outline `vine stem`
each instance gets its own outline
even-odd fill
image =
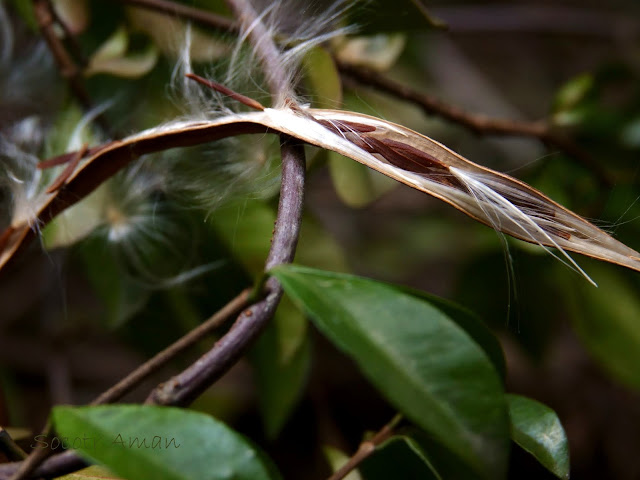
[[[178,375],[154,389],[145,403],[168,405],[188,405],[230,368],[241,356],[262,331],[275,312],[283,293],[282,287],[274,277],[266,282],[267,296],[246,309],[240,315],[228,333],[195,363]],[[303,143],[281,135],[282,177],[278,211],[270,250],[265,265],[265,273],[278,264],[291,262],[294,257],[301,224],[306,166]],[[267,29],[248,0],[228,0],[228,4],[244,30],[266,75],[273,103],[283,102],[290,94],[289,76],[279,61],[281,54]]]
[[[230,368],[236,362],[259,335],[272,317],[283,294],[281,285],[272,277],[266,283],[267,297],[250,306],[241,313],[228,333],[219,340],[210,351],[205,354],[196,362],[181,373],[154,389],[145,402],[151,404],[186,406],[191,402]],[[293,258],[299,234],[304,191],[305,169],[304,147],[301,143],[284,141],[281,148],[283,166],[281,192],[274,234],[270,251],[265,267],[267,271],[275,265],[290,262]]]
[[[392,436],[396,426],[401,422],[403,418],[401,414],[397,414],[385,425],[376,433],[372,437],[361,442],[356,452],[332,475],[327,480],[341,480],[349,474],[353,470],[359,466],[363,461],[374,453],[377,448]]]

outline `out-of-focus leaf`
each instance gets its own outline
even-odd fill
[[[56,431],[60,437],[68,437],[68,445],[78,450],[81,455],[103,464],[116,474],[126,478],[138,479],[181,480],[228,479],[267,480],[280,478],[271,465],[263,461],[262,455],[240,435],[212,417],[199,413],[178,408],[132,405],[84,407],[55,407],[52,414]]]
[[[349,460],[349,456],[344,453],[336,448],[329,446],[323,447],[323,452],[333,472],[337,471],[341,467]],[[348,474],[344,477],[344,480],[362,480],[362,477],[357,469],[354,469]]]
[[[33,2],[29,1],[19,0],[10,0],[10,2],[17,13],[24,22],[34,31],[38,31],[38,25],[33,8]]]
[[[342,101],[342,86],[340,76],[332,57],[326,49],[318,46],[309,51],[305,56],[303,60],[303,65],[306,81],[314,107],[319,108],[340,108]]]
[[[593,90],[594,84],[594,78],[592,74],[586,73],[577,76],[573,78],[561,87],[556,94],[554,105],[554,112],[565,112],[574,108]]]
[[[350,22],[358,25],[361,32],[370,33],[421,30],[437,28],[446,28],[446,23],[430,14],[423,0],[374,0],[372,1],[359,1],[350,11]]]
[[[275,211],[263,202],[247,200],[243,202],[220,208],[210,216],[210,220],[215,230],[237,260],[253,275],[260,275],[263,270],[265,261],[270,245],[270,238],[274,227],[275,217]]]
[[[124,27],[120,27],[103,44],[92,56],[85,71],[85,76],[91,76],[101,73],[105,73],[126,78],[137,78],[149,72],[156,64],[158,57],[158,51],[154,45],[149,45],[143,52],[126,54],[129,43],[129,37]]]
[[[103,211],[103,207],[106,197],[106,187],[103,185],[80,202],[67,209],[50,222],[43,231],[44,246],[48,249],[70,246],[83,239],[104,221]]]
[[[573,327],[585,346],[601,367],[618,380],[635,389],[640,389],[640,320],[640,298],[637,291],[624,281],[622,276],[615,275],[610,268],[595,263],[587,269],[598,284],[598,288],[594,288],[590,285],[575,278],[565,278],[563,286],[567,297],[571,300],[572,312],[571,318]]]
[[[640,148],[640,118],[637,118],[627,124],[621,132],[620,137],[621,143],[628,148]]]
[[[569,479],[569,450],[568,441],[564,430],[555,412],[547,406],[536,401],[522,396],[511,394],[507,396],[512,428],[512,437],[515,442],[531,454],[546,468],[559,478]]]
[[[124,56],[128,48],[129,42],[129,38],[127,32],[123,26],[121,26],[95,51],[91,58],[90,68],[92,63],[100,63],[106,61],[115,59]]]
[[[264,268],[264,263],[269,250],[271,237],[275,221],[275,213],[274,209],[262,201],[254,200],[247,200],[242,202],[219,209],[211,215],[210,220],[215,230],[237,260],[253,275],[261,275]],[[337,242],[316,222],[308,216],[303,216],[301,232],[296,258],[308,265],[342,271],[346,270],[346,264],[344,254]]]
[[[120,478],[116,476],[110,472],[105,468],[97,465],[93,465],[73,473],[68,474],[61,477],[57,477],[57,480],[89,480],[108,479],[112,479],[116,480]]]
[[[192,61],[197,62],[210,62],[223,57],[231,53],[231,48],[229,44],[192,26],[188,26],[185,22],[162,13],[152,12],[146,9],[134,8],[128,8],[127,13],[133,27],[147,34],[153,39],[154,43],[163,54],[173,59],[179,56],[185,44],[188,34],[190,49],[189,53]]]
[[[365,460],[361,465],[359,469],[366,480],[386,480],[392,478],[410,479],[431,480],[444,480],[435,473],[432,467],[429,463],[422,455],[417,453],[409,444],[406,437],[400,436],[394,436],[377,448],[375,453]],[[445,480],[453,480],[448,478]]]
[[[53,6],[57,14],[61,19],[72,34],[76,35],[85,31],[89,22],[89,9],[87,0],[53,0]]]
[[[399,410],[457,455],[483,478],[499,479],[504,477],[509,446],[509,426],[506,404],[499,376],[486,355],[467,333],[442,312],[422,299],[416,298],[390,286],[366,279],[284,264],[272,270],[294,302],[310,314],[318,328],[340,348],[355,359],[364,373]]]
[[[307,322],[300,312],[288,299],[284,298],[279,305],[274,318],[259,338],[252,350],[249,357],[256,373],[256,380],[259,392],[258,396],[265,432],[269,438],[275,439],[300,398],[304,388],[310,366],[310,344],[307,332]]]
[[[398,185],[396,181],[386,176],[374,171],[359,163],[351,161],[341,155],[334,152],[327,152],[329,163],[329,168],[333,184],[337,194],[345,204],[355,208],[364,207]]]
[[[104,304],[104,315],[103,322],[110,328],[117,328],[127,321],[145,305],[150,293],[123,273],[118,262],[109,246],[99,236],[87,240],[82,245],[80,250],[86,269],[86,274],[97,295]]]
[[[125,78],[137,78],[146,74],[155,66],[158,58],[158,54],[156,49],[153,45],[149,45],[145,51],[141,53],[128,55],[124,57],[96,62],[92,61],[86,71],[86,75],[94,75],[100,73],[105,73]]]
[[[406,41],[405,35],[401,34],[377,34],[370,36],[363,36],[344,39],[336,48],[336,56],[342,62],[354,65],[364,66],[377,71],[386,71],[394,64],[404,48]]]

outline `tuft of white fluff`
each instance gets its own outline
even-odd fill
[[[38,228],[37,219],[38,209],[43,199],[45,190],[42,171],[37,169],[39,159],[37,154],[42,142],[42,131],[39,120],[35,117],[29,117],[6,129],[0,136],[0,189],[3,193],[2,219],[0,227],[4,228],[10,225],[28,224],[31,228]]]

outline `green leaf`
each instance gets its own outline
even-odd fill
[[[512,437],[515,442],[535,457],[542,465],[559,478],[568,479],[570,467],[568,441],[564,430],[555,412],[547,406],[536,401],[522,396],[510,394],[507,396],[512,426]]]
[[[92,63],[99,63],[104,61],[111,60],[124,56],[129,46],[129,37],[124,27],[120,26],[93,54],[90,61]]]
[[[344,203],[351,207],[357,208],[365,206],[377,199],[385,193],[396,187],[399,184],[393,179],[374,171],[363,165],[334,152],[327,152],[329,164],[329,169],[333,184],[337,194]]]
[[[258,396],[265,432],[269,438],[275,439],[296,406],[305,387],[311,359],[310,346],[307,330],[307,321],[287,298],[283,298],[277,310],[274,318],[256,342],[249,356],[256,373],[256,381],[259,392]]]
[[[506,404],[499,376],[486,355],[467,333],[440,310],[426,302],[390,286],[367,279],[284,264],[272,270],[294,302],[310,314],[316,325],[330,340],[354,359],[373,384],[405,415],[427,431],[484,478],[497,479],[505,476],[509,445],[509,424]]]
[[[587,270],[598,283],[598,289],[573,277],[564,276],[565,280],[563,285],[573,311],[571,317],[573,327],[582,342],[596,361],[616,379],[633,388],[640,390],[640,324],[640,299],[637,292],[630,284],[624,281],[624,277],[616,275],[611,268],[593,262]]]
[[[137,78],[149,72],[155,65],[158,59],[158,50],[153,44],[149,44],[143,52],[126,54],[129,44],[129,37],[124,27],[119,27],[98,49],[89,60],[89,64],[84,72],[86,76],[90,76],[100,73],[106,73],[117,76],[127,78]]]
[[[271,237],[276,217],[274,209],[262,201],[252,200],[247,201],[220,209],[210,216],[210,220],[216,232],[223,242],[247,271],[254,276],[261,276],[264,268],[264,263],[269,251]],[[347,269],[343,251],[334,239],[312,218],[308,215],[303,215],[302,226],[299,244],[295,257],[306,264],[330,269],[343,271]]]
[[[406,43],[406,35],[402,34],[375,34],[375,35],[351,37],[345,40],[336,47],[336,55],[339,60],[344,63],[361,66],[378,71],[388,71],[394,64],[403,51]]]
[[[393,437],[396,441],[405,443],[407,448],[425,465],[438,480],[476,480],[480,477],[454,454],[435,441],[432,437],[423,431],[416,428],[409,428],[401,434]]]
[[[453,302],[431,294],[418,290],[406,287],[397,287],[401,290],[409,294],[425,300],[445,314],[452,320],[458,324],[477,344],[481,346],[486,354],[492,362],[494,367],[500,375],[503,380],[506,378],[506,363],[501,345],[497,338],[479,317],[469,310]]]
[[[11,3],[16,12],[29,28],[34,32],[38,30],[38,23],[36,19],[34,10],[33,6],[33,2],[21,0],[11,0],[7,3]]]
[[[431,465],[426,461],[424,457],[416,452],[409,444],[407,437],[401,436],[394,436],[378,447],[373,455],[366,459],[358,469],[366,480],[387,480],[391,478],[429,480],[443,480],[442,478],[435,473]],[[447,477],[445,480],[452,480]]]
[[[317,108],[340,108],[342,101],[342,86],[340,76],[332,56],[326,49],[318,46],[309,51],[305,56],[303,60],[303,66],[305,73],[306,84],[310,91],[310,95],[313,101],[313,106]]]
[[[104,237],[94,236],[85,240],[79,249],[88,279],[103,304],[103,323],[110,328],[117,328],[121,326],[146,305],[150,292],[129,276],[124,274],[120,264]]]
[[[587,95],[593,91],[594,87],[594,75],[586,73],[577,76],[573,78],[565,84],[558,90],[554,103],[554,112],[565,112],[574,109],[580,102],[584,100]]]
[[[101,73],[109,74],[124,78],[137,78],[143,76],[153,69],[157,62],[159,56],[157,50],[153,45],[149,45],[143,52],[128,55],[116,58],[103,60],[99,62],[92,60],[85,73],[87,77]]]
[[[61,477],[57,477],[56,480],[103,480],[112,479],[117,480],[120,478],[112,474],[106,468],[94,465],[89,467],[82,469],[76,472],[65,475]]]
[[[359,32],[368,33],[374,33],[394,31],[425,30],[436,28],[441,29],[446,28],[446,23],[430,14],[424,4],[423,0],[370,0],[356,2],[357,6],[350,9],[350,23],[359,25]]]
[[[168,407],[129,405],[84,407],[55,407],[52,413],[56,431],[66,444],[78,450],[81,455],[104,465],[116,474],[128,479],[181,480],[229,479],[265,480],[280,478],[263,459],[260,453],[243,437],[212,417],[196,412]]]

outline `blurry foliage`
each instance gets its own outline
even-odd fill
[[[600,286],[597,290],[538,248],[515,240],[504,241],[458,213],[338,155],[311,150],[307,206],[295,263],[319,270],[283,266],[275,271],[288,293],[274,319],[248,355],[252,377],[229,375],[229,386],[212,388],[194,406],[206,414],[133,406],[98,409],[55,409],[57,430],[70,436],[96,429],[110,435],[127,431],[134,419],[155,435],[157,425],[169,425],[171,436],[199,437],[203,443],[179,451],[178,457],[137,458],[138,451],[83,452],[126,478],[171,478],[221,478],[228,471],[240,478],[280,478],[253,443],[260,444],[292,478],[320,478],[355,449],[362,433],[344,433],[355,425],[376,428],[392,405],[410,420],[349,478],[499,479],[506,475],[511,439],[561,479],[568,475],[567,439],[561,426],[563,399],[541,390],[559,412],[524,397],[505,395],[505,387],[527,385],[522,393],[538,393],[515,369],[523,356],[531,369],[548,367],[550,355],[570,324],[601,378],[637,391],[640,387],[640,278],[617,267],[579,259]],[[43,270],[48,287],[18,275],[4,327],[9,338],[29,334],[48,347],[66,337],[82,343],[82,331],[114,338],[139,355],[150,356],[212,314],[234,294],[261,278],[277,207],[277,168],[271,143],[253,137],[141,159],[45,229],[44,246],[65,250],[63,265]],[[600,60],[555,87],[555,98],[542,98],[553,126],[573,136],[617,182],[612,189],[603,188],[590,170],[560,151],[541,158],[511,158],[518,176],[581,215],[600,219],[621,241],[640,249],[640,85],[637,66],[615,58]],[[300,73],[300,91],[313,106],[352,109],[381,116],[442,139],[452,147],[477,144],[478,156],[462,151],[477,162],[500,160],[505,151],[442,121],[427,119],[412,106],[343,83],[332,56],[381,71],[425,91],[441,89],[422,62],[441,25],[414,1],[360,1],[348,18],[361,26],[359,33],[309,51]],[[85,80],[91,97],[117,132],[129,134],[189,112],[168,85],[187,27],[183,21],[110,1],[92,0],[80,2],[54,2],[74,33],[88,63]],[[83,116],[74,96],[43,95],[41,90],[61,91],[62,81],[41,82],[33,79],[55,77],[52,64],[29,65],[19,55],[32,50],[37,27],[29,1],[7,1],[16,37],[12,60],[2,59],[0,82],[16,86],[15,69],[24,69],[19,102],[3,94],[2,126],[37,113],[46,127],[42,158],[102,139],[98,126],[75,129]],[[192,51],[196,72],[222,72],[234,39],[194,27]],[[32,390],[32,378],[22,385],[20,367],[0,370],[5,405],[14,406]],[[444,294],[448,300],[407,288],[331,272],[353,272]],[[342,448],[329,450],[318,472],[294,457],[300,450],[314,461],[328,442]],[[229,449],[219,463],[206,463],[180,454],[218,453],[222,444]],[[185,3],[228,15],[222,0],[199,0]],[[297,445],[296,421],[312,432],[311,445]],[[76,287],[80,293],[64,298],[64,309],[51,306],[51,297]],[[349,362],[354,362],[377,391],[352,388],[363,381]],[[251,442],[210,417],[217,416],[251,437]],[[519,479],[527,464],[512,462],[510,475]],[[582,424],[569,424],[568,440],[580,437]],[[259,79],[241,78],[253,89],[265,93]],[[237,453],[253,458],[248,464],[231,466]],[[331,414],[348,410],[345,430]],[[183,355],[174,363],[172,372],[189,363]],[[2,422],[19,417],[15,411],[2,412]],[[36,424],[26,411],[18,423]],[[498,338],[509,345],[505,362]],[[89,391],[109,385],[96,379]],[[95,478],[91,471],[67,478]],[[162,474],[169,467],[180,470],[176,476]],[[327,345],[322,334],[347,357]],[[139,463],[145,474],[127,467]],[[633,478],[634,465],[621,478]],[[323,364],[339,366],[327,374]],[[0,201],[9,202],[4,189]]]

